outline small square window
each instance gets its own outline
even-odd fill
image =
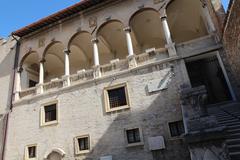
[[[130,129],[125,129],[126,141],[128,147],[134,146],[143,145],[143,139],[142,132],[140,128],[132,128]]]
[[[127,132],[127,139],[129,144],[141,142],[140,137],[139,129],[137,128],[138,129],[133,129],[125,131]]]
[[[37,146],[35,145],[28,145],[30,146],[26,146],[25,151],[25,160],[36,160],[37,156]]]
[[[50,103],[46,104],[41,107],[41,126],[50,125],[58,123],[58,105],[55,101],[55,103]]]
[[[88,153],[90,149],[90,140],[89,135],[85,135],[87,136],[80,136],[75,138],[75,153],[77,154],[81,154]]]
[[[105,97],[106,111],[109,112],[124,109],[129,108],[129,100],[127,88],[127,84],[125,83],[123,84],[118,85],[111,87],[105,88],[104,95]]]
[[[56,110],[56,104],[51,104],[53,105],[44,106],[45,118],[45,122],[48,122],[57,120],[57,113],[56,115],[57,111],[56,113],[57,108]]]
[[[173,122],[169,123],[169,126],[171,137],[178,137],[185,133],[184,128],[184,126],[183,121],[176,121],[178,122]]]

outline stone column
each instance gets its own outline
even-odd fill
[[[64,84],[62,85],[66,86],[70,86],[70,63],[69,58],[70,50],[66,49],[64,50],[65,58],[65,75],[63,76]]]
[[[129,64],[129,68],[132,68],[137,66],[137,62],[136,61],[134,52],[133,47],[131,35],[130,32],[131,34],[131,29],[130,27],[126,27],[125,29],[124,27],[125,34],[126,32],[126,36],[128,51],[128,57],[127,57]]]
[[[99,42],[97,38],[93,38],[95,39],[92,39],[93,47],[94,65],[93,70],[94,68],[94,78],[102,77],[101,76],[100,65],[99,61],[99,57],[98,42]]]
[[[17,69],[15,81],[16,82],[15,91],[15,100],[19,100],[20,99],[21,85],[21,72],[23,71],[22,67],[21,67]]]
[[[175,45],[172,41],[171,34],[167,20],[167,17],[165,12],[162,17],[161,15],[161,17],[162,25],[165,37],[166,43],[167,43],[166,46],[167,50],[168,48],[169,55],[170,57],[177,56],[176,49],[175,50]]]
[[[44,77],[44,67],[45,59],[43,59],[40,61],[39,74],[39,83],[40,84],[36,85],[37,89],[37,94],[42,94],[43,92]]]

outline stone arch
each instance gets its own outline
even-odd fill
[[[131,28],[133,32],[137,44],[134,45],[134,48],[136,48],[142,53],[146,51],[148,49],[153,48],[157,49],[158,48],[165,48],[165,39],[164,35],[161,21],[160,16],[160,14],[156,9],[152,8],[142,8],[134,13],[130,18],[129,21],[129,25]]]
[[[44,51],[42,60],[43,59],[45,60],[44,67],[44,78],[46,82],[47,82],[54,78],[62,78],[60,77],[64,75],[64,62],[65,60],[63,50],[64,52],[64,47],[63,43],[62,43],[58,41],[54,41],[48,45]]]
[[[202,13],[202,4],[200,0],[194,0],[196,1],[190,0],[180,0],[182,1],[176,0],[172,0],[168,5],[166,9],[168,23],[169,25],[173,41],[177,43],[179,43],[187,41],[198,38],[204,36],[208,34],[207,31]]]
[[[44,157],[44,160],[62,160],[66,154],[62,149],[58,148],[57,148],[55,149],[54,149],[46,153]]]
[[[73,35],[69,41],[68,46],[68,50],[70,50],[70,72],[73,73],[74,73],[79,70],[84,69],[90,69],[93,64],[93,46],[91,41],[92,39],[92,37],[90,33],[86,31],[82,31]]]
[[[111,20],[102,24],[98,29],[96,34],[99,41],[98,45],[99,47],[99,52],[100,62],[101,64],[108,63],[112,60],[115,59],[125,59],[128,54],[127,44],[124,29],[124,25],[121,21],[117,20]]]
[[[22,89],[26,89],[32,87],[33,87],[38,83],[39,77],[39,57],[37,52],[35,51],[30,51],[24,55],[20,61],[19,66],[22,70],[21,75],[21,87]]]

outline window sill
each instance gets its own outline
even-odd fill
[[[86,154],[90,152],[90,150],[86,150],[82,151],[78,151],[74,154],[77,155],[81,155]]]
[[[41,127],[49,126],[56,125],[58,124],[58,120],[54,120],[56,121],[45,122],[41,124]]]
[[[144,146],[144,143],[143,142],[139,142],[137,143],[127,144],[126,148],[127,146],[127,148],[140,146]]]
[[[107,109],[106,113],[108,113],[112,112],[126,109],[130,109],[130,106],[129,105],[125,105],[125,106],[118,107],[110,109]]]

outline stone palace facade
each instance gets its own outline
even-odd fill
[[[0,147],[2,160],[174,160],[233,160],[239,158],[239,144],[235,143],[236,126],[239,122],[238,113],[238,89],[232,82],[234,78],[227,72],[224,59],[225,51],[222,42],[222,33],[225,15],[220,0],[83,0],[78,3],[16,31],[12,35],[8,40],[1,39],[0,44],[0,80],[2,89],[0,93]],[[234,137],[228,136],[227,124],[234,132]]]

